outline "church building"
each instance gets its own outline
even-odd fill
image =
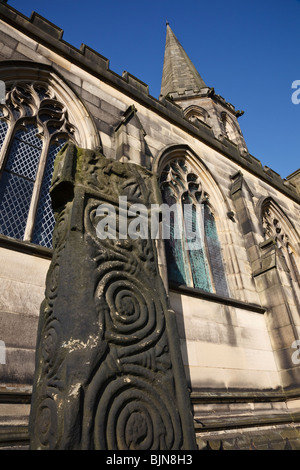
[[[29,449],[32,434],[35,448],[155,449],[244,450],[300,450],[300,182],[298,169],[285,179],[248,152],[240,124],[242,113],[204,81],[167,22],[160,97],[152,97],[146,84],[126,71],[120,76],[110,69],[109,60],[83,43],[79,50],[63,40],[63,30],[34,11],[29,19],[2,0],[0,4],[0,81],[5,84],[5,99],[0,99],[0,449]],[[118,195],[126,195],[128,202],[176,207],[183,218],[169,217],[169,236],[159,235],[153,240],[102,240],[99,246],[95,230],[100,199],[115,207]],[[166,379],[174,394],[175,412],[159,387]],[[59,399],[61,406],[74,399],[71,409],[66,408],[64,425],[56,423],[62,418],[53,408]],[[53,307],[58,300],[62,316],[69,303],[75,314],[64,324]],[[73,440],[61,431],[67,424],[81,429]],[[98,323],[87,318],[95,302]],[[169,414],[166,418],[159,404],[160,398]],[[76,423],[69,417],[77,406]],[[35,406],[42,392],[42,405]],[[85,350],[91,355],[82,359]]]

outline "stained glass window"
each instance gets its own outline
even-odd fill
[[[2,234],[19,239],[23,239],[36,175],[38,165],[42,148],[42,141],[36,135],[38,131],[35,126],[31,125],[24,130],[20,130],[16,132],[10,149],[1,181],[0,190],[0,230]]]
[[[0,104],[0,160],[2,164],[0,175],[0,233],[9,237],[21,240],[25,240],[48,248],[52,248],[52,236],[54,225],[54,219],[49,192],[53,170],[54,161],[57,154],[69,138],[73,136],[74,128],[68,120],[67,113],[64,105],[57,100],[53,92],[46,86],[31,84],[19,84],[8,91],[5,104]]]
[[[228,296],[228,291],[220,244],[219,242],[215,220],[209,201],[209,196],[203,189],[200,179],[183,159],[177,159],[171,161],[162,172],[160,180],[163,201],[170,206],[177,207],[177,212],[181,214],[182,225],[182,231],[175,236],[175,217],[172,212],[169,220],[170,226],[170,235],[165,241],[169,283],[177,285],[183,285],[200,289],[209,292],[214,292],[221,295]]]

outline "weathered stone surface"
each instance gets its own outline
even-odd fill
[[[107,449],[112,450],[161,449],[195,449],[195,438],[187,390],[176,333],[174,313],[168,309],[167,298],[158,272],[155,248],[151,239],[99,239],[95,231],[98,221],[97,210],[99,204],[108,202],[117,209],[118,196],[126,196],[129,205],[137,203],[149,204],[156,199],[155,180],[151,174],[137,165],[111,161],[92,151],[83,151],[69,144],[56,161],[51,191],[56,220],[53,257],[47,279],[45,300],[42,305],[38,337],[36,370],[31,413],[31,449]]]

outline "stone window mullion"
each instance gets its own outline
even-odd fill
[[[16,122],[10,119],[0,119],[0,123],[1,127],[0,132],[2,136],[2,140],[1,138],[2,143],[2,145],[0,141],[0,175],[1,175],[5,167],[5,163],[8,153],[14,134],[16,126]],[[7,129],[4,128],[7,126]],[[5,131],[5,135],[4,137],[4,133]],[[0,112],[1,114],[1,109]]]
[[[44,141],[41,155],[35,182],[30,205],[27,221],[24,237],[24,241],[31,241],[33,233],[35,222],[36,213],[38,204],[39,198],[43,177],[44,172],[46,164],[49,147],[49,140],[46,141],[48,142]]]

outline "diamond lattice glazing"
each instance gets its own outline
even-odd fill
[[[41,153],[42,141],[36,135],[38,131],[34,125],[28,125],[27,130],[18,130],[12,143],[1,182],[0,195],[0,232],[5,235],[19,239],[23,239],[33,190],[34,182]]]
[[[4,172],[1,182],[0,193],[0,232],[4,235],[19,239],[23,239],[26,225],[27,219],[34,183],[28,180],[6,172]]]
[[[55,220],[54,219],[49,191],[52,177],[54,161],[59,151],[65,143],[65,140],[60,140],[58,145],[52,145],[49,150],[48,157],[40,193],[40,198],[36,216],[36,222],[32,242],[52,249],[52,237]]]

